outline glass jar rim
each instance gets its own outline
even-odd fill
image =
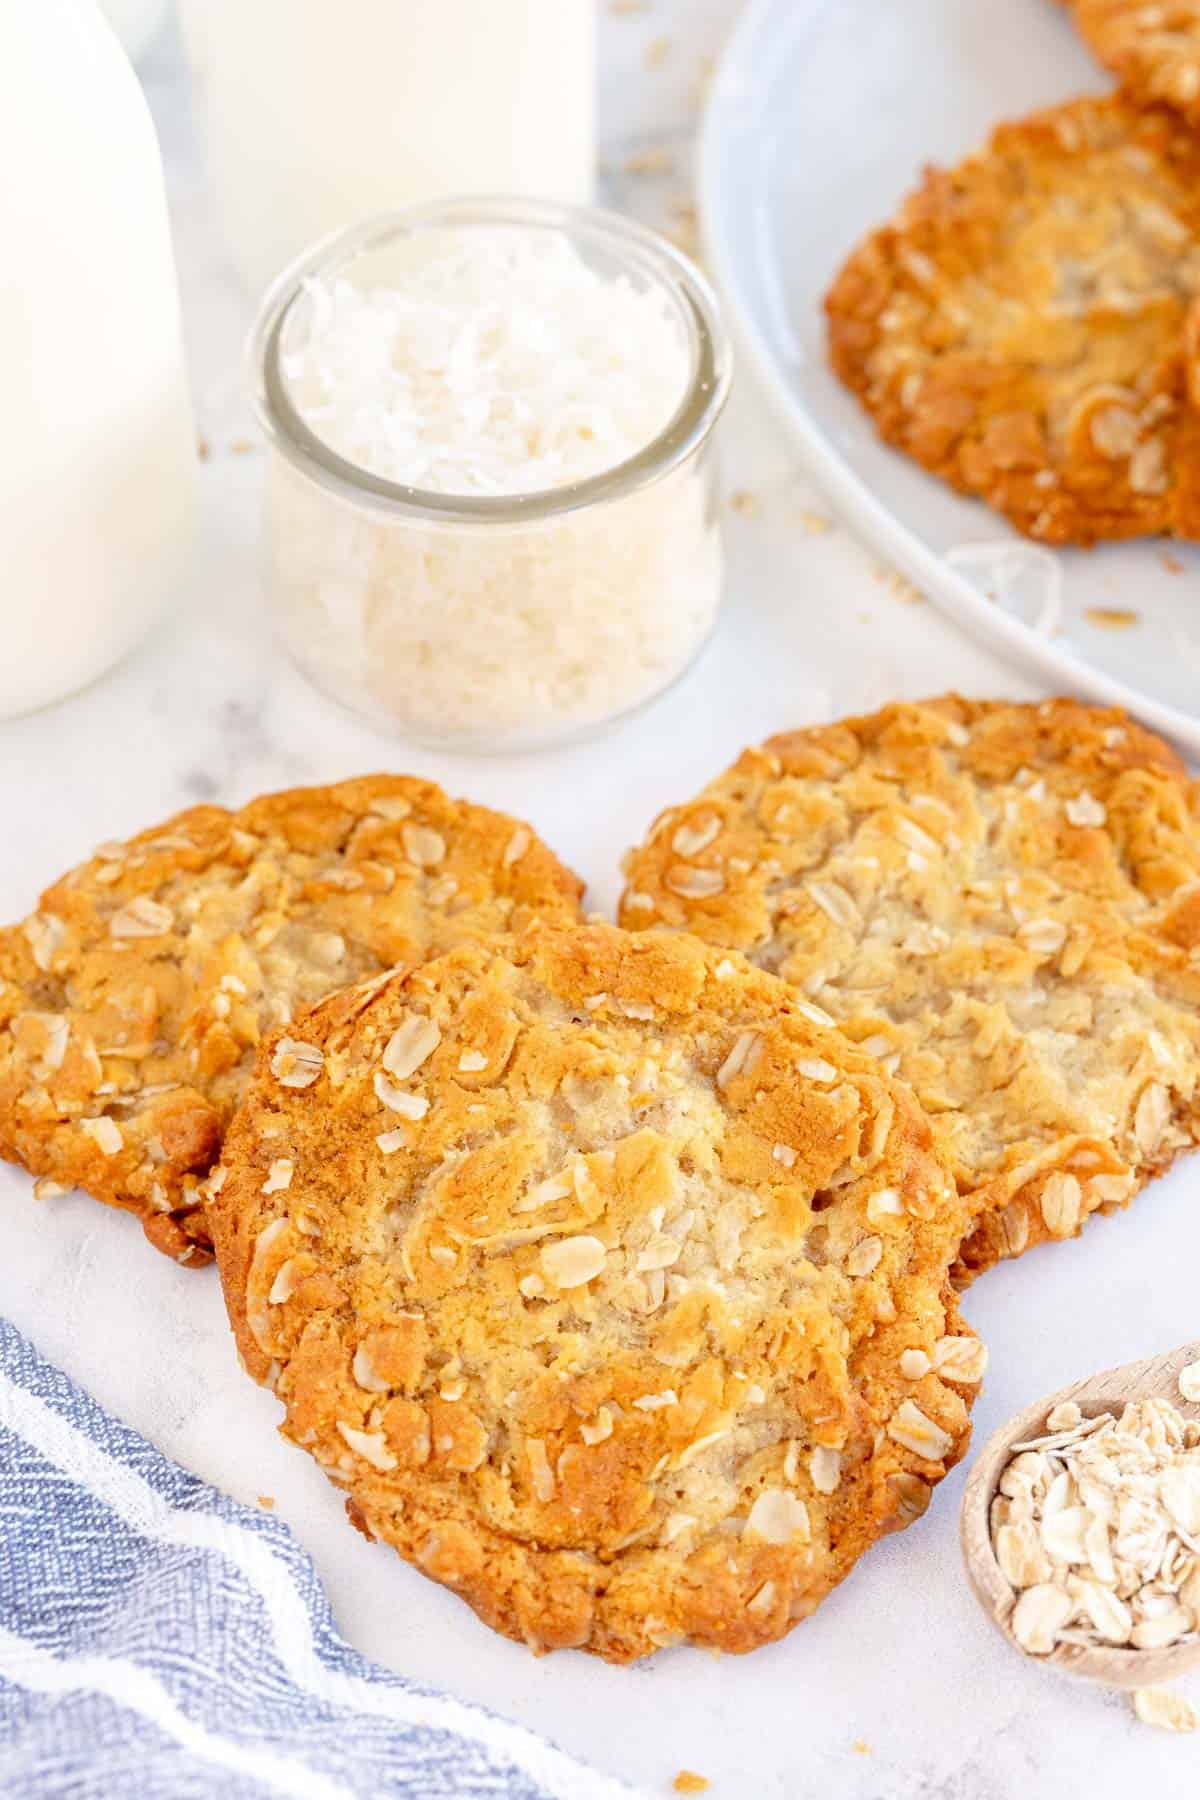
[[[608,209],[513,198],[489,197],[440,201],[374,215],[321,239],[283,270],[265,294],[248,346],[257,417],[273,447],[320,484],[360,503],[370,501],[402,516],[453,523],[521,523],[547,519],[620,498],[651,485],[690,458],[710,434],[726,403],[732,375],[732,355],[714,290],[694,263],[660,234]],[[582,481],[510,495],[478,496],[435,491],[393,482],[338,454],[306,424],[291,396],[280,365],[283,334],[292,308],[309,280],[401,237],[427,230],[468,229],[479,226],[520,227],[559,232],[603,246],[630,271],[647,275],[676,299],[688,334],[691,365],[688,386],[671,418],[647,444],[628,458]]]

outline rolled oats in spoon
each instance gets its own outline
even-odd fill
[[[1158,1650],[1195,1637],[1200,1629],[1200,1423],[1184,1420],[1169,1400],[1147,1399],[1127,1405],[1120,1416],[1108,1412],[1086,1419],[1073,1401],[1056,1407],[1047,1416],[1045,1434],[1015,1445],[990,1508],[991,1539],[999,1568],[1018,1595],[1012,1619],[1012,1632],[1023,1649],[1034,1655],[1047,1655],[1060,1643]]]

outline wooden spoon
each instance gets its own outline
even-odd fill
[[[990,1507],[1013,1445],[1044,1434],[1044,1420],[1051,1409],[1062,1402],[1075,1401],[1085,1418],[1107,1412],[1119,1414],[1127,1402],[1155,1398],[1169,1400],[1184,1418],[1200,1420],[1200,1403],[1186,1401],[1179,1391],[1178,1376],[1186,1365],[1200,1361],[1200,1342],[1193,1342],[1158,1357],[1101,1372],[1034,1403],[998,1430],[986,1443],[974,1463],[963,1497],[960,1519],[961,1545],[968,1575],[980,1604],[1011,1644],[1027,1656],[1010,1629],[1017,1596],[1002,1573],[993,1552],[989,1524]],[[1199,1641],[1155,1649],[1059,1644],[1049,1654],[1030,1659],[1112,1687],[1133,1688],[1168,1683],[1200,1665]]]

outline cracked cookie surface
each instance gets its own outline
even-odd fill
[[[977,1216],[954,1277],[959,1282],[1027,1246],[1076,1234],[1090,1213],[1119,1206],[1200,1136],[1200,801],[1174,751],[1123,715],[1064,700],[1024,705],[943,698],[781,736],[745,754],[693,801],[660,816],[644,845],[630,854],[620,919],[629,928],[672,927],[736,949],[790,981],[812,1006],[914,1088]]]
[[[933,1486],[963,1451],[984,1349],[959,1319],[946,1277],[965,1211],[913,1097],[836,1034],[813,1027],[784,983],[687,937],[535,925],[517,939],[474,945],[321,1003],[263,1049],[249,1094],[225,1145],[222,1182],[210,1208],[224,1291],[244,1363],[285,1405],[284,1434],[308,1450],[345,1491],[352,1520],[463,1597],[489,1625],[540,1650],[573,1645],[624,1662],[683,1639],[739,1652],[779,1637],[814,1608],[876,1538],[923,1512]]]
[[[398,962],[441,951],[472,932],[516,928],[536,911],[574,917],[582,887],[525,824],[447,796],[430,782],[385,774],[261,797],[237,812],[198,806],[125,842],[106,845],[47,890],[31,918],[0,932],[0,1154],[43,1178],[43,1192],[79,1185],[99,1199],[139,1214],[150,1242],[183,1263],[209,1260],[202,1187],[250,1072],[258,1041],[303,1005]]]
[[[1027,535],[1048,544],[1082,544],[1154,534],[1200,538],[1200,138],[1164,107],[1143,111],[1119,96],[1081,99],[997,128],[986,147],[950,170],[931,168],[892,223],[871,234],[849,257],[825,299],[833,369],[871,414],[882,437],[965,494],[980,497]]]
[[[1078,29],[1100,61],[1115,75],[1124,90],[1143,106],[1162,102],[1179,112],[1193,128],[1200,127],[1200,0],[1071,0],[1067,0]]]

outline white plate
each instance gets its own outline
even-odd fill
[[[713,84],[700,150],[699,196],[707,249],[743,355],[756,370],[810,472],[855,530],[971,633],[1037,669],[1056,686],[1125,706],[1200,755],[1200,551],[1164,539],[1083,551],[1045,552],[1023,540],[982,504],[963,499],[878,440],[870,420],[830,373],[825,358],[822,297],[844,256],[866,229],[889,216],[926,161],[953,161],[980,142],[995,122],[1106,84],[1059,8],[1037,0],[750,0]],[[1086,608],[1135,609],[1138,624],[1115,630],[1088,622]],[[952,567],[946,558],[956,546],[995,545],[997,555]]]

